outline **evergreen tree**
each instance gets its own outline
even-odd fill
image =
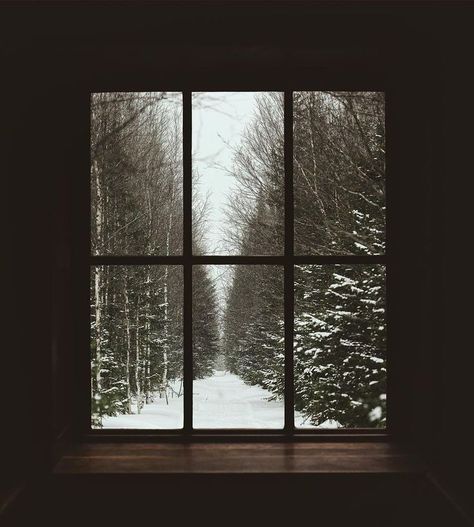
[[[204,266],[193,266],[193,378],[198,379],[211,375],[213,371],[215,362],[220,350],[219,320],[217,294],[214,284],[209,274],[209,270]]]
[[[238,375],[250,384],[256,384],[268,389],[277,396],[283,395],[284,385],[284,338],[283,319],[284,315],[283,304],[283,270],[274,266],[255,266],[247,265],[235,267],[232,283],[228,297],[224,325],[224,348],[229,370]]]
[[[321,266],[310,265],[297,267],[295,310],[295,378],[296,408],[304,412],[314,425],[320,425],[327,421],[334,421],[345,427],[360,427],[383,426],[385,422],[385,375],[384,267],[361,265],[354,266],[340,265]]]
[[[108,93],[94,95],[92,99],[91,132],[92,250],[94,254],[128,255],[157,254],[168,256],[182,253],[182,145],[179,106],[171,93]],[[159,397],[166,404],[175,382],[183,382],[183,268],[176,265],[96,266],[91,272],[91,376],[92,426],[101,427],[103,416],[142,412],[144,405]],[[200,352],[196,354],[195,369],[201,375],[209,372],[212,355],[217,347],[216,298],[204,269],[195,285],[203,284],[201,300],[206,309],[199,310],[205,318],[206,329],[198,339]]]

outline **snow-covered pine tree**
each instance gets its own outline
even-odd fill
[[[362,427],[383,426],[385,422],[385,397],[386,393],[384,295],[384,270],[382,266],[359,265],[355,266],[339,265],[321,266],[310,265],[297,267],[298,294],[295,305],[295,373],[296,407],[309,417],[311,424],[320,425],[328,421],[336,422],[342,427]]]
[[[192,308],[193,318],[193,379],[203,378],[212,374],[215,362],[220,350],[219,319],[217,293],[213,282],[210,276],[209,268],[205,266],[193,266],[193,289],[192,294],[193,304]]]
[[[277,396],[282,396],[284,387],[284,380],[283,273],[281,268],[266,265],[258,266],[235,266],[235,272],[227,301],[227,307],[224,328],[224,347],[228,368],[250,384],[259,385],[269,390]]]

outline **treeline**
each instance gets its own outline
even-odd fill
[[[384,95],[376,92],[299,92],[294,95],[294,147],[295,253],[329,255],[384,254],[385,194],[384,187],[385,153]],[[307,265],[295,269],[295,405],[313,426],[333,424],[345,427],[385,426],[386,383],[385,354],[385,274],[382,266],[356,265],[327,266]],[[229,221],[235,226],[230,237],[240,254],[281,254],[283,245],[284,190],[283,135],[283,102],[280,94],[264,94],[259,97],[254,122],[249,128],[235,157],[234,173],[237,183],[235,195],[240,197],[229,206]],[[237,267],[229,290],[223,342],[229,369],[249,382],[270,389],[277,397],[283,393],[283,311],[281,302],[283,288],[277,272],[249,267]]]
[[[296,92],[294,96],[294,144],[295,250],[296,254],[342,255],[347,254],[383,254],[385,238],[385,113],[384,94],[379,92]]]
[[[283,290],[283,269],[277,266],[261,265],[239,265],[234,267],[231,286],[228,292],[224,317],[224,327],[222,344],[226,359],[226,367],[250,384],[258,384],[272,392],[276,396],[283,396],[284,354],[284,313]]]
[[[144,405],[152,401],[158,391],[159,397],[179,396],[181,390],[174,381],[182,379],[183,361],[182,317],[183,275],[181,266],[98,266],[93,269],[92,340],[92,424],[100,427],[102,415],[140,413]],[[99,289],[96,289],[97,277],[99,277]]]
[[[182,145],[181,94],[155,93],[110,93],[94,94],[91,101],[91,137],[92,253],[98,255],[182,255]],[[92,426],[101,427],[103,415],[139,413],[145,404],[160,396],[166,405],[169,396],[182,396],[183,356],[183,269],[178,265],[131,266],[94,266],[91,272],[91,372]],[[204,268],[195,277],[197,297],[195,325],[203,329],[196,333],[196,362],[194,372],[196,376],[208,374],[216,346],[217,324],[212,315],[217,309],[216,295]],[[207,306],[207,311],[199,309],[202,305]]]
[[[220,353],[219,311],[218,304],[218,297],[214,280],[211,277],[209,267],[202,265],[193,265],[192,308],[192,329],[193,351],[193,379],[203,378],[212,374],[215,367],[216,360]]]

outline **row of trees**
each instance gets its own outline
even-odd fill
[[[384,94],[380,92],[297,92],[294,96],[294,145],[295,245],[297,254],[380,254],[384,253],[385,231],[385,115]]]
[[[94,94],[91,101],[91,163],[92,223],[91,227],[92,253],[98,255],[171,255],[183,253],[181,96],[177,94],[155,93],[106,93]],[[92,425],[100,428],[104,415],[141,412],[143,405],[160,396],[166,405],[168,397],[182,395],[183,349],[183,271],[181,266],[160,265],[156,266],[94,266],[91,273]],[[214,356],[217,352],[217,299],[214,287],[204,267],[195,270],[195,294],[193,300],[195,307],[195,376],[202,376],[209,373]],[[199,233],[201,227],[197,219],[194,226]]]
[[[294,148],[295,254],[370,255],[384,252],[385,201],[384,186],[384,94],[372,92],[301,92],[294,95]],[[295,337],[294,341],[296,409],[301,411],[312,425],[320,425],[330,420],[344,427],[385,426],[385,280],[383,267],[374,265],[308,266],[297,267],[295,275]],[[253,124],[248,129],[235,158],[233,174],[237,182],[235,195],[240,197],[229,206],[229,221],[235,226],[231,238],[239,254],[280,254],[283,241],[284,196],[283,133],[283,104],[280,94],[260,95]],[[225,315],[223,345],[229,369],[251,384],[260,384],[279,397],[283,392],[283,321],[281,273],[265,268],[237,267],[229,290]]]
[[[100,276],[100,289],[93,295],[92,316],[92,425],[100,426],[102,416],[120,413],[140,413],[144,405],[152,401],[157,391],[160,397],[169,397],[171,388],[176,389],[171,382],[182,377],[182,282],[182,270],[180,266],[99,266],[94,269],[94,281]]]
[[[223,322],[223,337],[222,344],[226,359],[226,367],[250,384],[258,384],[269,390],[277,397],[283,395],[284,351],[283,269],[277,266],[257,265],[240,265],[234,267],[231,286],[228,291]]]

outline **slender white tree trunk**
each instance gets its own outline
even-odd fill
[[[168,341],[169,337],[168,322],[169,324],[168,291],[168,284],[169,274],[168,265],[165,268],[164,296],[164,310],[164,336],[163,359],[163,364],[162,385],[164,390],[166,390],[168,379],[168,357],[169,345]]]
[[[151,311],[150,298],[151,280],[149,267],[147,271],[146,286],[146,311],[145,334],[146,339],[145,354],[145,377],[144,381],[145,401],[148,404],[150,401],[150,333],[150,321]]]
[[[101,296],[102,292],[102,270],[101,266],[95,266],[94,271],[95,314],[96,332],[96,355],[95,359],[96,365],[95,379],[96,389],[96,395],[100,396],[102,388],[101,376],[102,360],[102,325],[102,300]],[[103,217],[103,212],[102,208],[103,202],[103,196],[101,183],[98,166],[95,160],[92,168],[95,176],[96,192],[97,198],[95,220],[96,218],[96,253],[99,253],[102,243]]]
[[[139,337],[139,296],[137,300],[136,323],[135,348],[136,353],[135,362],[135,378],[136,388],[137,410],[137,414],[141,414],[142,402],[142,391],[140,374],[141,364],[140,348]]]
[[[96,266],[94,270],[94,280],[95,302],[95,313],[96,335],[96,355],[95,359],[96,365],[95,379],[96,383],[96,393],[100,395],[101,389],[101,374],[102,358],[101,333],[102,329],[101,324],[102,323],[101,318],[102,311],[101,304],[101,266]]]
[[[165,266],[164,295],[164,337],[163,360],[163,366],[162,385],[166,395],[168,380],[168,371],[169,349],[169,274],[169,270],[168,266]],[[169,256],[171,250],[170,246],[172,222],[172,213],[170,210],[166,242],[166,256]]]
[[[147,268],[146,287],[146,308],[145,331],[146,338],[145,357],[145,373],[144,378],[145,402],[148,404],[151,400],[151,349],[150,340],[152,308],[150,297],[151,293],[151,284],[150,267]],[[151,254],[154,250],[153,243],[155,238],[153,230],[153,216],[154,210],[149,186],[145,189],[148,212],[148,248]],[[148,157],[147,164],[147,173],[152,174],[151,161]]]
[[[131,345],[130,317],[129,297],[128,292],[128,278],[126,273],[124,281],[125,314],[126,343],[126,412],[130,414],[132,410],[131,409],[131,388],[130,384],[131,380],[130,375],[130,367]]]
[[[309,129],[310,133],[311,157],[312,162],[313,180],[313,192],[315,196],[319,206],[324,224],[325,227],[327,224],[327,216],[325,206],[320,194],[317,181],[318,168],[316,165],[316,151],[317,151],[315,135],[314,124],[313,107],[315,98],[313,93],[311,99],[311,103],[307,109],[307,114],[310,125]]]

